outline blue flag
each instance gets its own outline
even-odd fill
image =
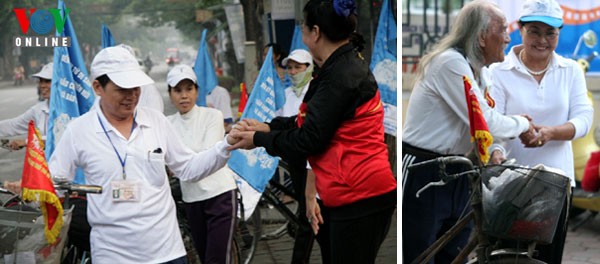
[[[282,107],[285,99],[283,84],[279,78],[273,64],[272,55],[272,49],[271,47],[264,61],[269,63],[263,63],[241,118],[252,118],[266,123],[275,117],[275,112]],[[262,147],[251,150],[237,150],[232,152],[228,165],[235,172],[253,188],[259,192],[263,192],[269,180],[273,175],[278,165],[278,159],[267,154],[266,150]]]
[[[396,82],[397,78],[397,47],[396,43],[397,39],[397,29],[392,10],[390,1],[384,0],[382,4],[382,9],[380,15],[370,67],[377,82],[384,106],[385,112],[384,124],[385,132],[392,135],[396,135],[396,118],[397,96],[397,86]]]
[[[51,83],[51,92],[49,104],[49,118],[45,153],[47,160],[49,160],[55,148],[55,144],[57,143],[70,120],[79,116],[86,112],[93,106],[94,100],[94,94],[89,77],[78,42],[75,32],[68,14],[64,14],[65,6],[63,0],[58,0],[58,7],[61,11],[61,15],[66,18],[64,30],[62,34],[57,33],[57,36],[71,37],[71,47],[54,47],[54,64],[53,75]]]
[[[194,66],[194,69],[197,79],[199,94],[197,98],[196,104],[200,106],[206,106],[206,97],[218,84],[218,80],[211,60],[206,42],[206,36],[207,30],[205,29],[202,33],[200,44]]]
[[[102,49],[106,48],[107,47],[111,47],[115,46],[115,42],[114,38],[113,38],[109,28],[108,28],[106,24],[102,24],[102,36],[101,41]]]
[[[296,25],[294,29],[294,31],[291,44],[290,47],[290,52],[297,49],[303,49],[308,51],[308,49],[306,45],[304,44],[302,40],[302,36],[301,25]]]

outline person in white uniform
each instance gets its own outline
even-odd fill
[[[44,141],[46,137],[47,124],[49,112],[49,102],[51,87],[51,81],[53,74],[53,63],[48,63],[37,73],[31,76],[38,79],[38,89],[43,100],[37,103],[22,114],[13,118],[0,121],[0,138],[23,135],[27,135],[29,121],[33,120],[37,129],[41,134]],[[18,150],[26,145],[26,139],[13,139],[8,143],[8,147],[13,150]]]
[[[103,186],[103,194],[88,196],[88,219],[92,229],[90,237],[92,258],[95,263],[186,263],[186,253],[178,226],[175,208],[165,168],[165,164],[182,180],[191,181],[200,180],[223,168],[229,157],[228,147],[236,141],[229,136],[209,149],[196,153],[181,142],[171,124],[163,114],[153,109],[136,106],[140,96],[140,87],[154,82],[140,68],[134,56],[123,47],[108,47],[98,52],[91,64],[91,77],[93,89],[100,98],[91,110],[69,123],[49,162],[50,172],[53,178],[73,179],[76,167],[82,167],[88,184]]]
[[[463,75],[471,80],[473,92],[476,96],[490,132],[495,140],[532,134],[533,127],[525,117],[517,115],[505,116],[495,111],[489,106],[484,97],[486,87],[490,83],[483,68],[495,62],[504,61],[504,49],[511,40],[506,31],[507,25],[505,16],[497,6],[489,1],[476,0],[465,5],[457,16],[448,35],[442,39],[432,50],[421,59],[417,78],[409,100],[403,132],[402,145],[403,205],[402,203],[403,252],[404,262],[408,264],[450,228],[462,215],[468,204],[470,183],[468,177],[462,177],[443,186],[428,189],[417,198],[415,193],[428,183],[440,180],[438,163],[415,171],[406,169],[411,164],[447,155],[465,155],[473,148],[470,139],[469,119],[464,86]],[[471,228],[467,227],[443,248],[435,258],[434,263],[449,263],[467,243]],[[448,166],[449,173],[465,171],[465,166]]]
[[[494,84],[491,94],[496,104],[495,110],[504,114],[526,113],[532,118],[532,122],[536,124],[537,136],[525,142],[516,139],[504,142],[505,153],[501,148],[495,148],[492,155],[493,163],[499,163],[506,158],[514,158],[520,164],[531,166],[539,164],[560,169],[570,178],[571,186],[575,186],[573,153],[571,140],[585,136],[591,130],[594,110],[587,96],[586,83],[583,72],[575,60],[562,57],[554,52],[559,40],[560,30],[563,24],[563,12],[559,4],[553,0],[529,0],[524,2],[519,22],[519,28],[523,44],[512,47],[505,61],[491,66]],[[548,263],[560,263],[567,231],[566,214],[569,208],[566,201],[551,245],[537,246],[540,251],[538,259]]]
[[[181,190],[189,224],[196,249],[202,263],[231,263],[231,248],[237,212],[236,190],[237,186],[233,177],[233,172],[226,166],[202,180],[195,182],[180,181]],[[196,76],[192,68],[187,65],[180,64],[173,67],[167,74],[168,91],[171,102],[179,112],[167,117],[185,145],[198,152],[208,149],[220,141],[226,133],[223,124],[223,116],[219,110],[207,107],[200,107],[195,104],[198,94],[198,89]]]

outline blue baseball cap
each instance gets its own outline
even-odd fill
[[[541,22],[556,28],[563,26],[563,11],[558,3],[554,0],[526,0],[523,6],[519,20],[522,22]]]

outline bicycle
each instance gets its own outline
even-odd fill
[[[241,215],[236,222],[236,230],[233,237],[231,255],[232,263],[237,264],[246,264],[250,263],[254,255],[261,234],[260,225],[260,212],[256,211],[250,216],[248,220],[244,220],[244,210],[240,209]],[[193,264],[200,264],[200,258],[195,248],[187,218],[184,205],[182,198],[179,179],[170,176],[169,181],[171,187],[172,195],[176,205],[176,211],[179,227],[187,254],[188,263]],[[241,202],[241,196],[238,191],[237,201],[240,208],[244,208]]]
[[[278,166],[278,170],[265,188],[262,194],[258,205],[250,217],[245,221],[244,212],[241,194],[238,191],[239,206],[241,214],[238,220],[236,234],[234,238],[235,244],[240,249],[239,257],[240,263],[250,263],[260,240],[265,240],[276,239],[286,234],[294,238],[300,224],[299,216],[297,215],[298,205],[298,198],[291,184],[290,177],[289,167],[286,162],[280,161]],[[284,197],[288,197],[290,201],[283,201]]]
[[[44,226],[43,221],[37,219],[41,219],[41,212],[37,209],[35,205],[26,205],[20,196],[4,188],[0,188],[0,193],[11,196],[4,202],[0,202],[1,206],[0,211],[0,227],[3,238],[0,244],[1,251],[0,255],[10,255],[14,252],[18,252],[17,257],[12,259],[16,261],[20,254],[34,254],[38,263],[54,263],[58,262],[66,264],[69,263],[91,263],[91,258],[89,250],[84,250],[80,248],[70,239],[73,226],[69,225],[73,222],[71,221],[78,215],[74,214],[76,206],[72,206],[70,198],[78,196],[84,196],[88,193],[101,193],[103,189],[99,186],[91,185],[82,185],[74,184],[59,179],[55,179],[54,187],[58,191],[64,191],[64,199],[62,199],[64,209],[64,224],[59,236],[58,242],[54,245],[47,245],[44,236]],[[22,244],[27,245],[22,248]]]
[[[522,263],[541,264],[545,262],[533,258],[536,253],[535,248],[537,243],[551,243],[563,203],[569,190],[569,179],[559,174],[535,167],[531,168],[508,164],[474,167],[472,162],[468,158],[460,156],[450,156],[433,159],[414,164],[408,166],[409,170],[415,170],[421,167],[436,163],[439,165],[440,181],[428,183],[417,192],[417,196],[427,189],[433,186],[443,186],[448,182],[466,175],[470,178],[472,191],[470,200],[471,210],[418,257],[411,263],[426,263],[467,225],[470,221],[474,221],[474,230],[469,241],[452,263],[462,263],[474,252],[474,258],[470,259],[467,263]],[[461,173],[451,174],[446,173],[446,165],[460,165],[471,168]],[[535,202],[554,202],[554,206],[539,207]],[[500,179],[505,179],[512,174],[513,179],[504,183],[496,183]],[[517,248],[508,247],[504,244],[508,241],[517,243]],[[527,245],[527,251],[519,250],[521,242]],[[525,224],[532,229],[524,229]],[[538,218],[545,220],[537,222]],[[533,207],[540,210],[531,210]],[[510,208],[511,204],[516,207]]]
[[[296,232],[301,224],[298,214],[299,205],[298,196],[293,188],[288,164],[280,160],[276,174],[270,179],[268,184],[262,194],[259,207],[263,208],[265,216],[261,215],[261,225],[264,225],[261,239],[265,240],[276,239],[287,234],[294,239]]]

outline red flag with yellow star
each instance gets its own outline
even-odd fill
[[[488,149],[493,143],[493,138],[488,128],[487,123],[480,108],[479,102],[476,96],[472,90],[471,82],[467,76],[463,76],[464,86],[469,118],[471,142],[476,141],[478,157],[483,164],[487,164],[489,160],[490,156]]]
[[[39,132],[35,127],[33,121],[29,121],[28,139],[22,177],[22,196],[25,201],[39,201],[45,222],[45,236],[49,244],[54,244],[59,234],[63,224],[63,209],[59,199],[56,194],[54,186],[50,176],[46,160],[44,154],[44,143]]]

